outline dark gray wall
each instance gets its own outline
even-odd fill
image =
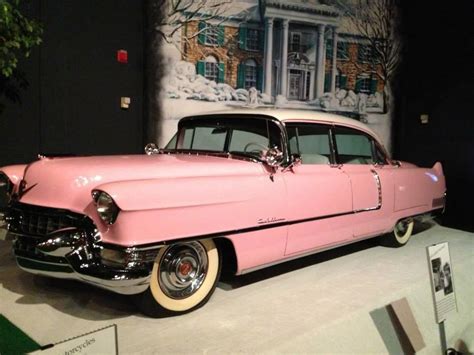
[[[10,104],[0,118],[0,165],[31,161],[38,153],[87,155],[96,154],[136,153],[142,151],[144,118],[143,111],[143,68],[144,36],[143,5],[142,1],[120,0],[71,0],[65,1],[39,0],[22,3],[26,13],[39,19],[44,25],[43,43],[28,60],[24,60],[21,65],[30,84],[28,89],[22,93],[22,105]],[[128,50],[129,64],[121,64],[116,61],[116,52],[119,48]],[[131,97],[130,109],[125,111],[120,109],[120,96]]]
[[[442,162],[447,180],[448,196],[446,214],[442,222],[450,226],[474,230],[474,218],[471,206],[474,200],[474,126],[473,103],[474,84],[473,80],[474,44],[471,34],[474,1],[468,0],[461,0],[450,5],[443,2],[404,0],[402,4],[401,28],[404,46],[399,85],[396,95],[397,99],[397,110],[394,123],[395,131],[395,157],[417,163],[424,166],[431,166],[437,160]],[[429,124],[420,124],[420,114],[429,114]]]

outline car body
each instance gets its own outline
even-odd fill
[[[391,161],[377,135],[365,125],[355,120],[318,112],[262,109],[219,112],[183,118],[178,124],[178,132],[165,149],[147,146],[145,155],[81,157],[43,157],[32,163],[1,168],[3,189],[8,191],[8,206],[4,213],[18,266],[29,272],[55,277],[76,279],[123,294],[136,294],[139,306],[147,315],[156,316],[164,312],[181,313],[195,309],[207,301],[215,288],[222,266],[237,274],[245,274],[263,267],[360,240],[383,235],[385,242],[393,246],[403,246],[410,237],[415,219],[444,209],[446,188],[442,167],[438,161],[432,168],[421,168],[409,163]]]

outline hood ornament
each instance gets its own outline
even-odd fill
[[[160,149],[158,148],[156,144],[152,143],[148,143],[145,147],[144,150],[146,155],[153,155],[158,154],[160,153]]]

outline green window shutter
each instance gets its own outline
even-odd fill
[[[332,40],[327,40],[326,45],[326,58],[328,59],[332,59],[333,57],[333,44]]]
[[[371,94],[375,94],[377,91],[377,89],[378,81],[376,77],[372,77],[371,80],[370,92]]]
[[[223,46],[225,41],[225,27],[220,25],[217,29],[217,41],[219,46]]]
[[[261,66],[257,66],[257,90],[261,91],[262,93],[263,89],[263,67]]]
[[[240,26],[239,31],[239,48],[244,50],[247,49],[247,28],[244,26]]]
[[[337,47],[338,45],[337,52],[337,58],[340,59],[348,59],[348,44],[345,42],[338,42]]]
[[[357,78],[355,86],[355,90],[353,90],[357,93],[361,92],[360,91],[362,80],[358,79]]]
[[[224,63],[219,63],[218,79],[218,83],[224,83],[225,79],[225,67]]]
[[[360,43],[357,47],[358,54],[358,62],[364,62],[366,60],[365,55],[365,51],[364,53],[365,47],[365,45],[361,44]]]
[[[240,64],[238,65],[237,82],[237,88],[244,88],[245,82],[245,64]]]
[[[341,74],[340,77],[340,89],[346,89],[347,87],[347,75]]]
[[[205,75],[205,62],[203,61],[198,61],[196,65],[197,74],[199,74],[203,76]]]
[[[324,92],[330,92],[331,88],[331,72],[330,74],[329,72],[325,74],[324,88]]]
[[[265,32],[261,30],[258,31],[259,45],[259,50],[263,51],[264,50],[265,40]]]
[[[205,31],[206,25],[203,21],[199,22],[198,27],[199,34],[198,35],[198,43],[202,45],[204,45],[206,41],[206,35]]]

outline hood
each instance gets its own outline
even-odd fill
[[[168,154],[153,155],[104,156],[71,158],[45,158],[31,164],[26,168],[24,178],[26,185],[20,201],[28,204],[67,209],[82,214],[92,203],[91,191],[98,186],[112,182],[138,180],[150,180],[164,178],[168,178],[219,176],[232,176],[255,175],[263,172],[261,164],[240,160],[221,157],[198,155]]]

